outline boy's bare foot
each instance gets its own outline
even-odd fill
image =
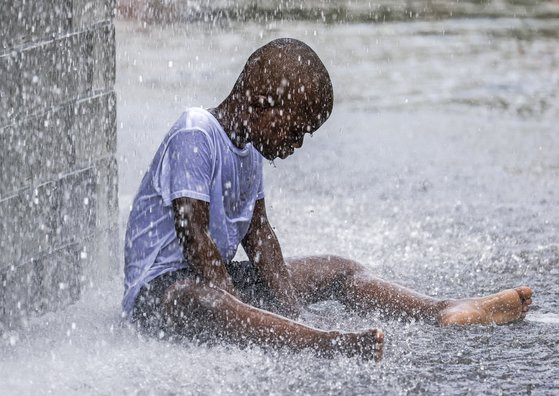
[[[359,356],[366,360],[373,359],[376,361],[380,361],[383,355],[384,341],[384,335],[383,331],[375,329],[371,329],[360,332],[343,333],[337,336],[334,340],[338,351],[348,356]]]
[[[454,325],[489,324],[504,324],[520,320],[524,318],[532,301],[532,290],[528,287],[519,287],[514,289],[509,289],[485,297],[457,300],[448,302],[446,307],[442,309],[438,316],[438,321],[441,326]]]

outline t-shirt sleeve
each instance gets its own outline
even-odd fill
[[[186,130],[178,132],[169,139],[164,152],[161,157],[159,170],[154,180],[159,189],[165,206],[170,206],[174,199],[182,197],[194,198],[208,202],[210,201],[210,189],[213,171],[214,157],[211,143],[207,134],[199,130]]]

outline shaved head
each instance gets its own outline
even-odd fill
[[[333,106],[333,89],[328,71],[316,53],[307,45],[299,40],[284,38],[274,40],[256,50],[248,59],[230,94],[213,112],[223,125],[226,132],[235,145],[241,147],[250,142],[266,159],[285,158],[302,146],[305,135],[314,133],[329,117]]]
[[[234,87],[231,94],[240,99],[244,97],[248,103],[253,103],[256,99],[260,101],[264,100],[270,105],[279,105],[287,108],[296,107],[304,112],[310,117],[314,117],[313,124],[320,125],[328,118],[332,110],[333,102],[333,90],[329,74],[319,57],[309,46],[299,40],[287,38],[280,38],[272,41],[256,50],[249,58]]]

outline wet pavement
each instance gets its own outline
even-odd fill
[[[179,345],[142,337],[120,322],[121,274],[111,281],[92,286],[80,302],[62,311],[31,320],[27,331],[11,334],[0,347],[0,394],[71,393],[102,394],[256,394],[317,393],[368,394],[501,394],[520,393],[553,394],[559,392],[559,133],[559,111],[559,19],[490,19],[478,18],[374,24],[361,23],[324,25],[311,22],[234,23],[226,28],[213,29],[197,24],[169,28],[117,20],[118,110],[121,221],[124,227],[131,199],[161,139],[185,106],[214,106],[228,93],[247,56],[257,47],[275,37],[291,36],[308,42],[323,59],[333,78],[336,102],[332,118],[290,158],[265,167],[266,199],[270,218],[286,256],[332,253],[362,261],[380,276],[437,297],[476,296],[523,284],[535,288],[534,305],[526,321],[512,325],[442,328],[401,318],[393,320],[374,313],[359,318],[332,300],[309,307],[302,320],[319,327],[344,329],[378,327],[386,332],[386,353],[381,365],[349,358],[323,359],[312,355],[227,346]]]

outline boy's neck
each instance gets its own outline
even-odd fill
[[[224,102],[216,107],[208,110],[218,121],[233,144],[237,147],[241,149],[249,142],[245,133],[243,132],[242,123],[239,123],[239,117],[232,117],[227,105]]]

